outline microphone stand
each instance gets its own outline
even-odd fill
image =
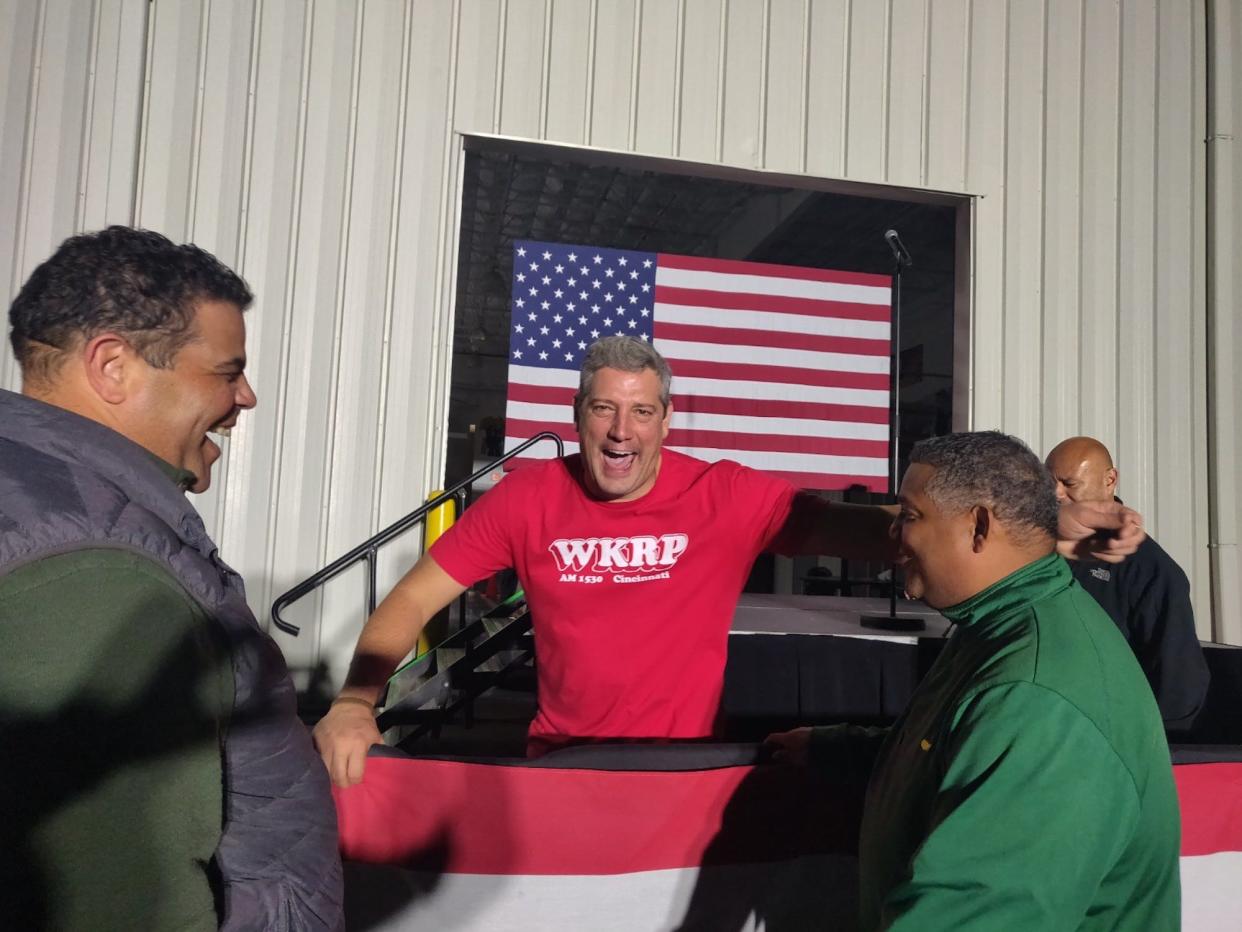
[[[891,335],[890,375],[891,379],[889,431],[890,453],[888,484],[890,496],[897,497],[898,488],[900,421],[899,393],[900,389],[901,313],[901,290],[903,269],[912,264],[912,260],[895,230],[890,229],[884,234],[894,258],[894,293]],[[860,617],[860,624],[865,627],[887,630],[914,631],[926,629],[922,617],[911,615],[897,615],[897,565],[890,563],[889,610],[887,615],[865,614]]]

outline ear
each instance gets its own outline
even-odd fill
[[[990,510],[986,506],[978,505],[972,508],[970,512],[972,524],[972,550],[976,553],[981,552],[987,543],[991,531],[992,517]]]
[[[131,345],[122,337],[114,333],[104,333],[91,338],[83,347],[81,356],[86,382],[97,396],[108,404],[115,405],[123,402],[131,390],[130,383],[134,375],[137,362],[136,354]]]
[[[662,434],[661,441],[667,439],[671,426],[671,419],[673,412],[673,406],[671,398],[666,408],[662,422]]]
[[[1110,467],[1105,473],[1103,478],[1104,488],[1109,495],[1115,494],[1118,478],[1118,470],[1114,467]]]

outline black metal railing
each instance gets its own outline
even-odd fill
[[[377,574],[377,553],[379,548],[425,520],[427,515],[451,499],[459,501],[459,514],[462,509],[468,489],[476,482],[504,463],[544,440],[551,440],[556,444],[558,458],[564,454],[564,443],[556,433],[545,431],[536,435],[470,476],[454,485],[438,496],[373,536],[282,594],[273,602],[271,613],[273,624],[283,632],[296,636],[300,633],[300,628],[281,617],[283,610],[361,561],[367,562],[367,617],[373,612],[376,606]]]

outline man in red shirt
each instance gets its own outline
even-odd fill
[[[574,407],[580,453],[515,471],[485,496],[419,560],[371,616],[362,632],[344,689],[313,734],[336,785],[347,786],[361,780],[368,747],[381,741],[372,712],[390,673],[413,646],[424,623],[471,584],[504,567],[516,568],[531,608],[539,660],[539,712],[530,729],[532,752],[586,739],[691,739],[711,736],[721,691],[731,617],[752,563],[760,552],[832,554],[853,559],[888,560],[894,551],[888,532],[894,509],[831,503],[798,491],[787,482],[729,461],[708,463],[663,448],[672,417],[670,367],[650,344],[628,337],[608,337],[591,346],[584,361]],[[1120,554],[1134,549],[1142,531],[1117,508],[1087,521],[1124,531],[1106,547]],[[1093,529],[1081,525],[1067,536],[1087,536]]]

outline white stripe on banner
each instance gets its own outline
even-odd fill
[[[1182,892],[1182,927],[1185,932],[1236,932],[1242,912],[1242,886],[1238,882],[1242,875],[1242,852],[1225,851],[1208,855],[1184,856],[1180,858],[1180,868]]]
[[[670,268],[662,264],[657,267],[656,280],[657,286],[664,286],[738,293],[771,295],[840,302],[889,306],[891,297],[891,288],[829,282],[806,279]]]
[[[709,449],[669,445],[669,449],[710,462],[727,459],[755,469],[770,471],[860,476],[887,476],[887,460],[880,458],[872,458],[828,455]],[[539,453],[531,451],[530,458],[546,459],[551,458],[553,448],[550,444]],[[506,453],[527,439],[506,436],[505,441]],[[579,443],[565,441],[565,456],[579,452]]]
[[[747,434],[887,441],[889,432],[887,424],[880,424],[792,418],[747,416],[679,411],[674,407],[671,429],[700,430]],[[572,409],[566,405],[550,405],[515,401],[509,403],[506,417],[520,420],[540,421],[573,432]]]
[[[887,476],[887,459],[863,457],[731,450],[725,451],[707,448],[669,447],[685,454],[705,460],[728,459],[759,470],[862,476]]]
[[[659,300],[656,306],[656,323],[681,324],[786,333],[804,333],[814,335],[846,337],[864,339],[889,340],[891,331],[890,324],[886,322],[788,314],[759,310],[744,310],[682,305]]]
[[[544,387],[556,387],[577,389],[579,384],[579,374],[577,370],[554,369],[546,369],[509,363],[509,379],[511,383],[532,385]]]
[[[677,394],[714,397],[807,402],[889,408],[889,393],[884,390],[856,389],[736,380],[678,377],[674,371],[672,389],[675,403]],[[657,349],[662,345],[657,340]]]
[[[765,864],[683,868],[600,875],[499,875],[414,872],[397,867],[345,862],[347,927],[383,932],[415,932],[432,928],[460,932],[583,932],[654,932],[684,927],[749,932],[778,929],[853,928],[856,917],[857,860],[843,855],[818,855]],[[737,913],[738,895],[745,898],[749,915]]]
[[[677,340],[659,339],[659,348],[675,371],[676,360],[683,359],[709,361],[713,363],[775,366],[808,369],[818,372],[827,371],[880,374],[887,375],[890,370],[889,357],[851,354],[772,347],[758,348],[748,345],[689,342]]]
[[[729,397],[756,400],[776,400],[851,405],[888,408],[889,402],[888,392],[882,390],[852,389],[750,381],[678,377],[674,368],[673,395],[682,394],[713,397]],[[510,364],[510,382],[520,384],[578,389],[578,372],[566,370],[550,370]],[[663,352],[663,344],[656,340],[656,347]]]

